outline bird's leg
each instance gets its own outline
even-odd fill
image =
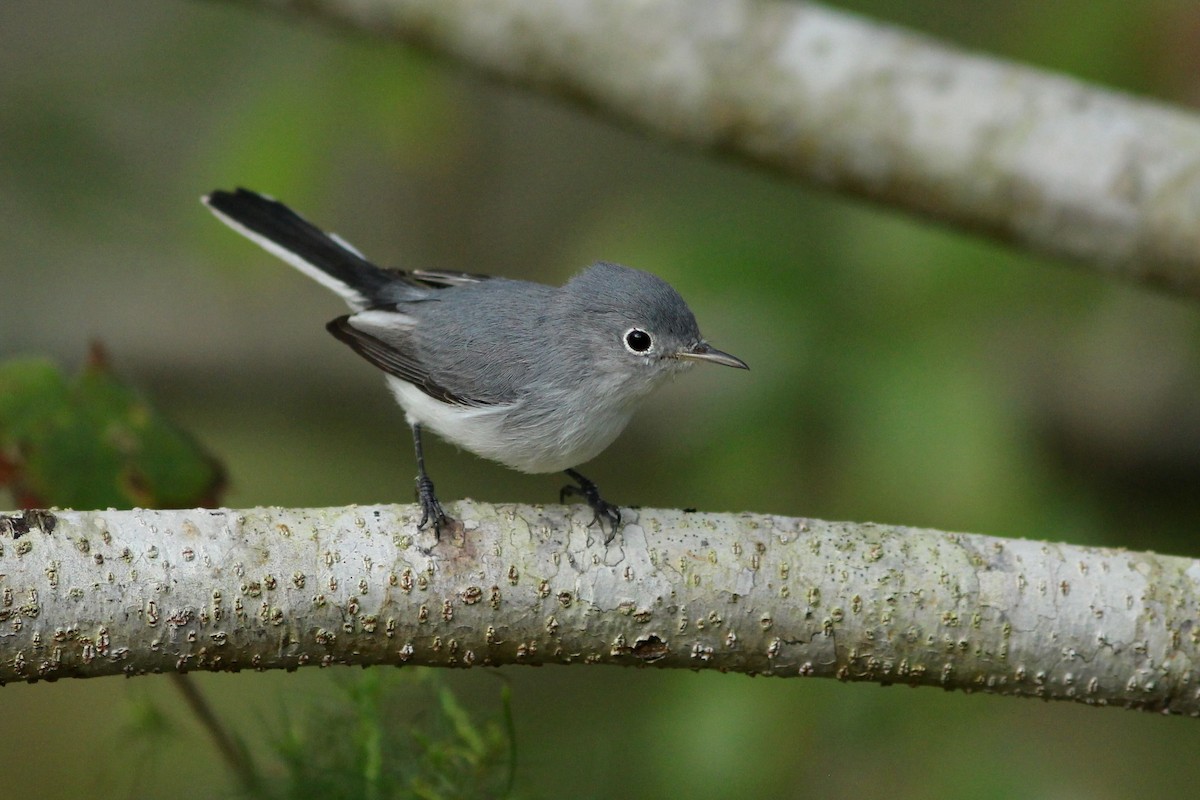
[[[420,425],[413,423],[412,427],[418,472],[417,487],[418,500],[422,507],[422,517],[418,525],[418,529],[424,529],[428,523],[432,522],[435,536],[439,538],[443,528],[449,524],[449,520],[436,496],[434,486],[426,471],[424,461]]]
[[[593,520],[589,525],[599,524],[603,530],[605,521],[609,523],[609,530],[605,537],[605,545],[610,544],[621,524],[621,514],[618,507],[603,499],[596,484],[573,469],[568,469],[564,472],[579,485],[565,485],[560,491],[560,502],[564,501],[569,496],[581,496],[594,512]]]

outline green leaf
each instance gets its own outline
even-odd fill
[[[111,370],[102,352],[96,348],[79,376],[70,381],[51,361],[37,358],[16,359],[0,364],[0,487],[9,486],[19,506],[27,507],[53,506],[78,508],[185,507],[215,505],[224,482],[221,466],[187,433],[170,422]]]

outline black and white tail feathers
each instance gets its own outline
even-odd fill
[[[233,229],[341,296],[353,308],[360,309],[374,305],[389,285],[394,289],[398,280],[404,280],[403,273],[385,270],[369,262],[351,246],[334,235],[323,232],[283,204],[271,198],[239,187],[233,192],[218,190],[201,198],[215,215]]]

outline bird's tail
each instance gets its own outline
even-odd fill
[[[233,192],[218,190],[201,198],[215,215],[232,228],[343,297],[350,306],[357,310],[372,305],[385,288],[403,280],[402,273],[382,269],[365,259],[358,251],[335,235],[323,232],[279,201],[239,187]]]

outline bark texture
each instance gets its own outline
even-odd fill
[[[927,685],[1200,715],[1200,562],[1176,557],[899,527],[744,514],[726,515],[642,509],[607,548],[580,508],[487,505],[463,501],[452,512],[465,521],[465,535],[438,543],[417,529],[414,506],[236,510],[35,512],[0,517],[0,681],[197,670],[290,669],[306,665],[416,664],[458,667],[517,664],[619,664]]]
[[[782,172],[984,233],[1039,253],[1073,259],[1115,274],[1200,298],[1200,117],[1031,68],[957,50],[920,35],[807,3],[748,0],[344,0],[239,0],[249,5],[288,8],[418,44],[496,78],[564,95],[645,131],[694,147],[721,151]]]

